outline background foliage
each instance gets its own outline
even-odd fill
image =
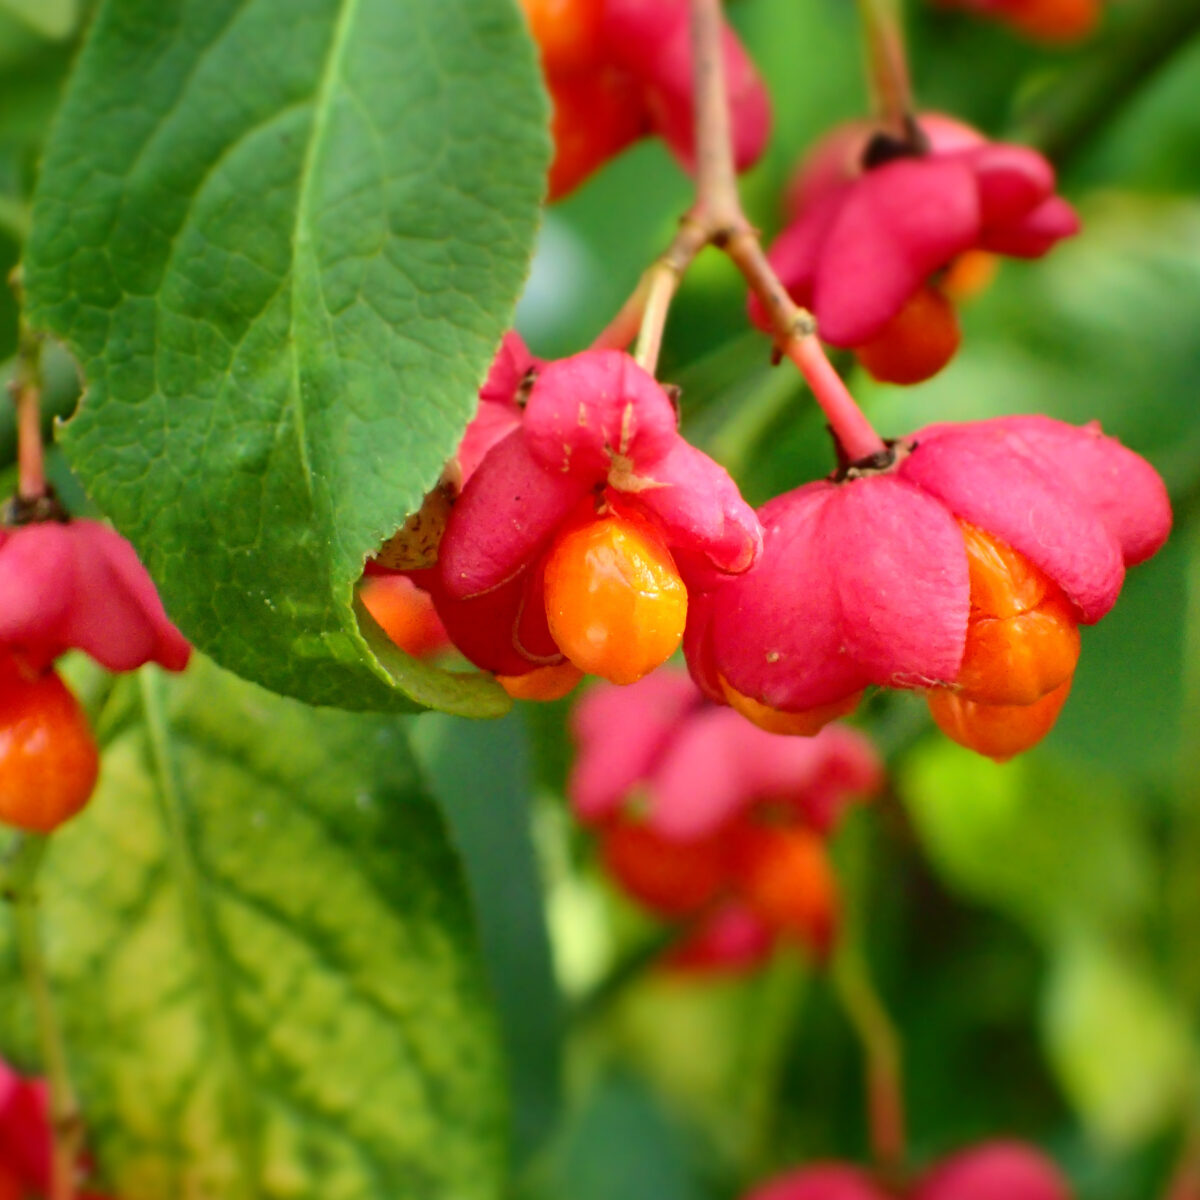
[[[181,682],[84,680],[108,746],[100,798],[52,852],[46,886],[47,941],[101,1172],[129,1200],[195,1195],[722,1199],[779,1166],[864,1152],[859,1054],[824,978],[785,958],[754,979],[685,987],[646,971],[614,990],[601,982],[653,933],[612,896],[562,811],[565,703],[527,710],[494,724],[311,712],[201,664]],[[71,342],[91,390],[64,442],[82,490],[59,459],[55,475],[77,505],[92,499],[140,546],[184,630],[227,668],[301,698],[353,707],[502,708],[493,689],[412,666],[358,629],[349,600],[362,558],[434,481],[522,284],[546,150],[532,55],[510,0],[107,2],[73,71],[87,6],[0,3],[0,266],[24,256],[35,318]],[[1197,1110],[1196,1015],[1200,1009],[1200,775],[1192,733],[1200,719],[1200,321],[1200,9],[1193,0],[1113,4],[1100,39],[1078,51],[1036,51],[996,26],[914,3],[911,46],[919,95],[995,134],[1022,131],[1053,151],[1086,233],[1038,265],[1011,264],[967,313],[963,352],[936,381],[905,391],[854,384],[885,435],[937,420],[1037,409],[1073,422],[1096,418],[1162,470],[1176,503],[1177,529],[1164,553],[1131,576],[1117,609],[1086,637],[1071,702],[1053,735],[1023,761],[1000,769],[942,742],[907,697],[877,697],[860,718],[887,750],[894,786],[838,843],[847,894],[904,1040],[914,1154],[919,1160],[1000,1131],[1038,1140],[1067,1166],[1083,1200],[1159,1195],[1185,1121]],[[742,288],[722,258],[705,256],[690,275],[669,323],[663,375],[683,384],[685,428],[729,467],[755,502],[828,470],[832,458],[813,405],[745,327]],[[671,234],[689,185],[659,145],[643,143],[544,218],[517,322],[539,355],[569,353],[591,340]],[[813,137],[864,107],[855,15],[841,0],[741,0],[729,9],[771,85],[777,119],[771,152],[744,184],[751,216],[771,233],[789,168]],[[31,1061],[24,1009],[0,1006],[2,1049]],[[50,360],[52,408],[76,403],[69,359]],[[250,438],[264,472],[239,477],[225,467]],[[0,298],[0,353],[15,346],[15,308]],[[165,161],[177,186],[163,195],[144,184]]]

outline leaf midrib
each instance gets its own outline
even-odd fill
[[[140,673],[141,694],[162,810],[184,915],[196,950],[201,984],[212,1014],[219,1067],[228,1084],[222,1092],[238,1164],[238,1194],[246,1200],[255,1200],[262,1175],[262,1150],[254,1131],[258,1123],[252,1110],[254,1090],[234,1010],[221,984],[223,955],[212,912],[213,898],[207,894],[188,834],[184,806],[170,745],[160,681],[149,669]],[[312,124],[302,163],[295,219],[292,234],[292,325],[303,304],[302,256],[312,256],[313,282],[320,282],[311,236],[311,208],[317,161],[326,133],[331,104],[359,0],[343,0],[315,94]],[[298,340],[290,339],[292,391],[291,404],[296,425],[297,446],[310,499],[315,489],[309,449]]]
[[[332,39],[315,93],[312,124],[301,168],[296,212],[291,241],[294,259],[291,272],[291,322],[294,328],[304,300],[300,267],[303,255],[306,262],[311,255],[313,281],[327,320],[328,316],[319,282],[320,276],[311,234],[311,204],[318,157],[325,138],[333,91],[338,83],[352,25],[359,6],[359,0],[343,0],[334,28]],[[292,409],[295,417],[297,445],[310,502],[314,496],[314,480],[307,434],[307,418],[303,397],[299,341],[293,336],[288,344],[291,359]]]
[[[201,987],[213,1017],[215,1060],[228,1085],[221,1090],[221,1103],[225,1105],[238,1163],[238,1196],[252,1200],[258,1195],[257,1181],[261,1179],[262,1151],[253,1130],[257,1122],[252,1112],[253,1081],[246,1067],[246,1057],[233,1007],[221,983],[223,953],[215,926],[212,898],[207,894],[187,827],[187,813],[169,737],[169,727],[162,695],[162,681],[153,667],[139,672],[140,694],[148,736],[152,769],[158,786],[156,790],[184,918],[197,959]]]

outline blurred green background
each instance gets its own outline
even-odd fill
[[[1077,423],[1095,418],[1162,471],[1176,504],[1176,531],[1164,552],[1132,573],[1116,610],[1086,634],[1074,691],[1058,727],[1039,749],[1003,768],[967,754],[932,732],[915,697],[876,696],[857,718],[885,748],[893,781],[881,801],[855,815],[836,845],[852,921],[904,1042],[913,1161],[924,1161],[979,1138],[1014,1134],[1044,1145],[1070,1172],[1082,1200],[1160,1196],[1186,1130],[1200,1122],[1200,738],[1200,2],[1114,0],[1100,36],[1074,50],[1036,50],[996,25],[914,2],[909,11],[913,72],[922,105],[955,113],[993,135],[1028,136],[1054,154],[1064,191],[1082,210],[1085,233],[1038,264],[1005,263],[995,284],[964,311],[964,348],[943,375],[913,390],[880,387],[855,374],[853,385],[882,434],[899,435],[929,421],[1038,410]],[[417,745],[468,865],[509,1053],[518,1154],[512,1194],[525,1200],[722,1200],[776,1170],[815,1158],[865,1156],[861,1054],[825,978],[785,955],[749,979],[681,984],[635,966],[657,933],[611,892],[563,808],[568,700],[482,726],[432,715],[413,719]],[[747,330],[741,281],[714,251],[692,269],[670,317],[661,375],[682,384],[685,430],[730,468],[754,503],[829,471],[833,458],[819,416],[793,371],[769,366],[766,340]],[[518,324],[536,354],[551,357],[584,348],[627,296],[688,203],[689,183],[657,142],[639,144],[548,215]],[[835,122],[861,114],[865,101],[856,13],[848,0],[735,0],[729,12],[771,85],[776,122],[770,153],[743,183],[749,214],[769,236],[780,227],[780,191],[802,150]],[[40,143],[75,46],[73,19],[40,28],[0,4],[0,271],[17,264]],[[68,413],[76,392],[70,364],[51,362],[51,408]],[[0,289],[0,359],[15,346],[15,306]],[[0,416],[0,462],[13,459],[11,419]]]
[[[1084,233],[1037,264],[1005,262],[994,285],[965,309],[963,350],[938,378],[911,390],[875,385],[857,372],[852,385],[885,437],[931,422],[1038,410],[1077,423],[1096,418],[1165,474],[1176,506],[1177,530],[1159,557],[1131,573],[1117,610],[1086,634],[1075,689],[1058,727],[1037,751],[1001,768],[932,734],[915,698],[878,696],[858,718],[886,747],[894,781],[884,800],[856,816],[837,844],[850,901],[883,995],[903,1036],[913,1160],[923,1162],[986,1136],[1017,1135],[1040,1143],[1064,1165],[1084,1200],[1162,1196],[1184,1129],[1200,1115],[1195,1035],[1200,1002],[1200,785],[1196,502],[1200,465],[1200,5],[1112,4],[1100,36],[1074,50],[1039,50],[998,26],[915,3],[908,8],[913,75],[921,105],[962,116],[990,134],[1032,140],[1054,154],[1062,189],[1084,214]],[[779,962],[761,978],[699,987],[642,978],[570,1044],[571,1117],[532,1194],[600,1200],[617,1195],[717,1198],[801,1160],[866,1156],[861,1057],[828,985],[796,963]],[[828,472],[833,462],[821,418],[792,371],[769,366],[764,340],[745,330],[743,287],[726,262],[710,251],[689,276],[669,321],[662,374],[683,384],[684,427],[733,471],[754,503]],[[538,354],[571,353],[596,334],[667,239],[688,198],[687,183],[657,144],[643,144],[549,214],[519,324]],[[770,236],[780,227],[780,192],[803,149],[834,123],[861,114],[865,101],[855,9],[840,0],[744,0],[729,9],[772,87],[776,129],[768,158],[743,181],[749,215]],[[613,931],[611,898],[581,900],[602,885],[566,822],[544,816],[557,845],[551,915],[560,959],[575,962],[581,938],[596,941],[593,982],[646,933]],[[563,754],[557,714],[530,714],[543,806],[558,811]]]

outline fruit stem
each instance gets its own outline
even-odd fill
[[[731,133],[729,106],[721,41],[723,22],[720,0],[691,0],[691,36],[693,59],[693,84],[695,111],[696,199],[693,215],[709,228],[713,241],[720,246],[724,234],[739,228],[749,228],[741,207]]]
[[[794,304],[773,271],[756,235],[750,231],[740,231],[730,237],[724,248],[762,302],[779,334],[781,350],[800,370],[828,421],[831,429],[851,462],[885,452],[885,444],[864,415],[829,359],[815,334],[815,321],[809,313]]]
[[[906,1153],[905,1118],[902,1079],[902,1056],[899,1036],[870,977],[862,952],[844,940],[834,955],[830,970],[831,980],[844,1012],[854,1029],[864,1053],[869,1133],[872,1154],[878,1170],[889,1180],[897,1180],[903,1170]]]
[[[9,385],[9,391],[16,410],[18,457],[18,495],[22,501],[37,501],[46,495],[46,483],[44,466],[44,451],[41,432],[41,359],[42,337],[32,332],[22,321],[19,337],[18,349],[13,377]]]
[[[646,297],[646,303],[633,356],[636,362],[652,375],[656,372],[668,311],[679,281],[679,275],[661,260],[650,269]]]
[[[758,233],[744,215],[738,188],[721,47],[721,0],[690,0],[696,122],[696,197],[669,248],[641,278],[636,290],[593,344],[597,347],[625,347],[639,330],[635,358],[652,374],[656,368],[668,309],[682,278],[701,249],[710,244],[726,253],[771,317],[780,353],[795,362],[809,383],[843,449],[852,461],[885,451],[885,447],[837,375],[817,340],[814,316],[791,300],[763,251]],[[903,67],[903,44],[896,43]],[[902,75],[907,89],[907,70]]]
[[[816,335],[816,323],[811,313],[795,304],[776,275],[762,247],[759,236],[744,215],[739,194],[730,135],[720,38],[720,0],[692,0],[692,29],[697,115],[697,200],[692,216],[708,226],[712,242],[726,253],[771,317],[781,352],[799,366],[840,443],[852,461],[885,451],[884,443],[870,425],[826,357]]]
[[[37,878],[48,844],[46,837],[22,833],[16,840],[6,865],[4,893],[13,904],[15,930],[19,956],[33,1010],[43,1066],[48,1081],[52,1140],[51,1179],[47,1200],[76,1200],[76,1172],[82,1146],[82,1121],[68,1071],[65,1047],[56,1013],[40,935]]]
[[[707,230],[689,217],[684,218],[679,230],[666,252],[649,268],[644,277],[644,297],[643,308],[634,356],[636,362],[653,375],[656,369],[668,312],[675,293],[692,261],[709,240]]]
[[[857,0],[863,32],[867,77],[874,113],[896,136],[905,137],[910,129],[914,108],[899,4],[899,0]]]
[[[792,340],[788,346],[787,355],[801,370],[828,422],[831,430],[850,461],[855,462],[885,452],[886,446],[859,407],[840,376],[826,355],[821,343],[814,336],[800,340]]]
[[[637,287],[608,325],[592,342],[592,349],[614,348],[623,350],[637,337],[634,359],[651,374],[655,372],[668,312],[675,293],[694,258],[710,241],[709,230],[689,214],[683,218],[679,230],[665,252],[643,273]]]

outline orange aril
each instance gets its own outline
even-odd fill
[[[1009,618],[983,617],[969,621],[963,664],[956,681],[956,689],[962,698],[985,704],[1018,705],[1032,704],[1070,679],[1076,667],[1080,650],[1080,638],[1073,610],[1061,596],[1051,596],[1028,612]]]
[[[553,542],[545,563],[545,606],[550,632],[563,654],[581,670],[620,684],[632,684],[668,659],[681,642],[687,616],[687,593],[669,550],[654,529],[646,521],[610,514],[568,528]]]
[[[568,75],[550,74],[547,83],[553,106],[551,128],[555,149],[548,182],[548,201],[555,201],[570,192],[592,173],[642,135],[646,127],[646,115],[642,96],[633,80],[615,69],[603,67],[593,72]]]
[[[1051,585],[1046,576],[1023,556],[1003,542],[980,530],[967,522],[959,520],[967,555],[972,613],[993,617],[1012,617],[1028,611],[1041,602]]]
[[[602,855],[606,869],[628,894],[648,908],[664,916],[686,916],[712,902],[725,888],[728,873],[726,845],[722,837],[708,837],[686,842],[664,839],[644,824],[624,822],[609,828],[603,836]]]
[[[582,678],[582,672],[570,662],[536,668],[526,673],[518,675],[496,675],[497,681],[513,699],[537,701],[551,701],[561,699],[572,691]]]
[[[601,27],[605,0],[521,0],[533,39],[537,43],[545,70],[555,73],[572,73],[596,67],[602,61]]]
[[[927,692],[930,711],[939,727],[955,741],[1001,762],[1037,743],[1052,728],[1067,696],[1081,649],[1076,613],[1059,588],[1046,575],[1013,548],[966,522],[959,521],[969,562],[970,604],[963,661],[953,687]]]
[[[378,575],[369,577],[362,583],[359,594],[364,606],[394,644],[415,658],[432,654],[448,645],[448,636],[435,610],[432,599],[403,575]]]
[[[733,839],[732,860],[739,893],[768,925],[778,932],[792,935],[822,954],[828,952],[836,923],[837,905],[836,880],[822,839],[809,829],[795,827],[745,824]]]
[[[862,698],[863,692],[857,691],[840,700],[804,710],[794,711],[778,710],[739,692],[722,676],[718,676],[725,697],[730,706],[753,724],[773,734],[813,737],[830,722],[853,712]]]
[[[964,699],[948,689],[937,689],[926,693],[929,709],[938,727],[955,742],[1001,763],[1037,744],[1053,727],[1070,691],[1070,679],[1028,706],[983,704]]]
[[[1100,15],[1100,0],[1021,0],[1005,8],[1003,15],[1014,28],[1029,37],[1049,43],[1068,43],[1080,40],[1092,33],[1098,23]]]
[[[0,821],[35,833],[48,833],[82,809],[90,797],[98,775],[98,753],[92,732],[77,700],[52,670],[32,680],[8,673],[0,686]]]
[[[961,338],[957,315],[951,302],[936,287],[926,286],[918,290],[874,338],[854,348],[857,357],[867,371],[878,381],[900,384],[915,384],[933,376],[949,362],[958,348]]]
[[[1081,647],[1075,612],[1058,588],[1042,572],[1017,551],[966,522],[960,522],[968,559],[971,604],[963,662],[954,688],[962,699],[984,704],[1030,705],[1071,679]]]
[[[956,303],[961,303],[975,297],[992,283],[998,270],[998,259],[995,254],[982,250],[967,250],[955,258],[945,270],[939,281],[938,287],[948,299]]]

